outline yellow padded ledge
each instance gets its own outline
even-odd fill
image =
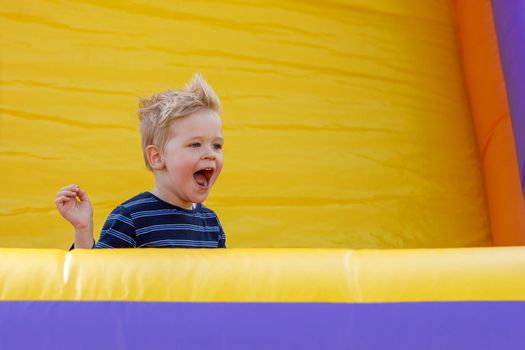
[[[430,249],[403,250],[288,249],[248,249],[204,250],[173,249],[79,250],[68,252],[57,250],[27,249],[0,249],[0,300],[99,300],[144,301],[219,302],[387,302],[420,301],[507,300],[525,300],[525,247],[502,248]]]

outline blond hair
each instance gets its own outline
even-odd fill
[[[139,116],[142,147],[143,154],[146,166],[150,170],[152,170],[148,162],[145,148],[150,145],[157,145],[162,151],[170,136],[169,132],[171,123],[175,120],[204,109],[209,109],[220,113],[222,109],[221,103],[218,97],[200,73],[196,73],[183,89],[177,90],[169,90],[152,95],[150,98],[141,98],[139,104]]]

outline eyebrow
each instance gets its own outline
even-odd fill
[[[200,140],[204,138],[201,136],[193,136],[195,137],[191,137],[186,140],[186,141],[190,142],[188,141]],[[221,142],[224,143],[224,138],[220,137],[213,138],[214,142],[216,140]]]

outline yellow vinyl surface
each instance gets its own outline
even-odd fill
[[[225,168],[206,204],[217,212],[226,231],[230,248],[263,247],[347,248],[477,247],[491,244],[477,148],[464,89],[449,1],[392,0],[302,1],[96,1],[4,1],[0,10],[0,247],[67,248],[72,243],[72,230],[54,209],[54,195],[60,187],[74,182],[84,187],[94,204],[96,237],[111,209],[132,196],[152,188],[152,177],[143,167],[136,116],[138,97],[183,84],[199,70],[222,98],[224,107]],[[238,269],[237,263],[247,260],[251,264],[285,261],[281,251],[267,252],[268,260],[259,257],[259,251],[211,252],[204,257],[198,252],[161,252],[159,257],[198,258],[203,263],[190,265],[204,275],[218,263],[223,268]],[[97,252],[88,257],[85,252],[73,252],[70,278],[81,278],[80,272],[92,259],[94,266],[114,268],[107,261],[137,252]],[[45,251],[50,260],[40,261],[38,254],[23,253],[33,264],[50,264],[61,281],[64,256],[60,251]],[[308,299],[334,294],[334,300],[352,300],[358,296],[338,288],[308,292]],[[343,275],[342,263],[362,254],[339,249],[331,259]],[[219,301],[240,298],[228,288],[208,297]],[[174,292],[179,299],[201,298],[197,285],[193,291]],[[67,283],[60,295],[73,298],[78,289]],[[109,275],[95,275],[93,283],[106,283]],[[311,254],[311,259],[321,258],[326,251]],[[41,291],[49,298],[55,286]]]
[[[67,253],[62,250],[0,249],[0,300],[90,300],[212,302],[392,302],[417,301],[520,300],[525,300],[525,247],[501,248],[369,250],[321,249],[248,249],[202,250],[169,249],[77,250]]]

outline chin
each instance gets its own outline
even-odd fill
[[[207,198],[208,197],[208,193],[204,194],[206,195],[195,195],[191,197],[191,201],[194,203],[200,203],[204,202]]]

